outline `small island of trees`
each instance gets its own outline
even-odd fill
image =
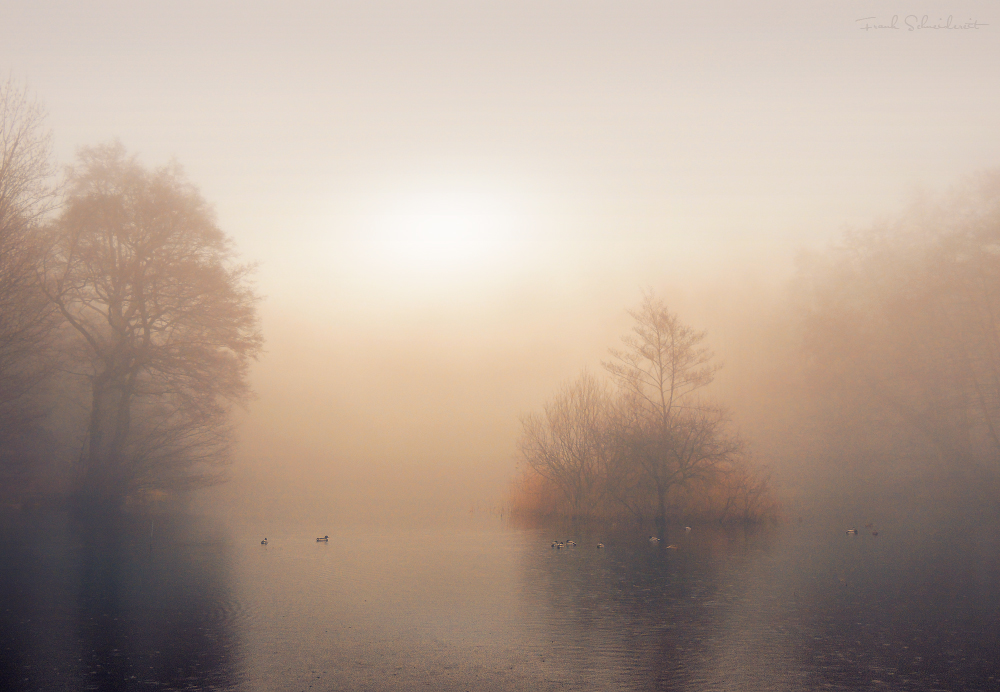
[[[603,367],[608,376],[605,380],[587,371],[565,386],[544,407],[543,412],[523,416],[518,451],[524,469],[513,490],[511,511],[521,517],[616,520],[630,518],[641,524],[651,519],[662,539],[670,520],[758,523],[777,519],[778,509],[765,469],[755,464],[747,445],[733,429],[725,409],[704,395],[717,370],[711,351],[703,345],[706,334],[686,326],[655,294],[647,293],[639,309],[628,311],[634,321],[633,332],[622,338],[622,348],[611,349]]]

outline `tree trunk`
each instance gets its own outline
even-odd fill
[[[658,483],[657,486],[657,498],[658,502],[657,511],[657,515],[655,521],[657,536],[661,541],[665,541],[667,536],[666,525],[666,489],[663,485]]]
[[[92,388],[92,405],[88,429],[86,464],[78,492],[79,501],[88,509],[111,510],[121,507],[127,492],[128,480],[124,475],[121,453],[128,430],[129,406],[127,394],[107,371],[94,377]]]

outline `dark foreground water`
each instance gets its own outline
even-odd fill
[[[519,530],[488,522],[465,528],[383,530],[301,526],[272,531],[267,547],[252,527],[232,529],[205,519],[131,517],[125,523],[85,523],[60,515],[3,518],[0,547],[0,690],[105,690],[202,689],[275,690],[865,690],[1000,690],[1000,533],[995,526],[920,532],[884,525],[878,535],[847,536],[842,527],[806,521],[751,535],[702,528],[670,535],[678,550],[651,545],[641,533],[578,534],[576,548],[552,550],[553,531]],[[330,543],[316,543],[318,532],[329,533]]]

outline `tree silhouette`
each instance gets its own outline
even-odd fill
[[[32,454],[30,441],[41,413],[33,401],[34,392],[49,372],[51,361],[47,357],[47,346],[53,327],[52,308],[38,287],[37,274],[40,251],[36,232],[38,222],[51,208],[54,197],[51,185],[50,136],[44,125],[44,111],[12,78],[0,85],[0,466],[5,473],[24,471]]]
[[[561,390],[544,408],[544,414],[529,414],[522,417],[522,435],[518,444],[519,456],[530,468],[559,488],[568,500],[573,518],[592,511],[600,504],[610,456],[613,452],[608,427],[611,398],[606,385],[590,374],[585,372]]]
[[[92,395],[85,444],[80,461],[78,492],[83,501],[115,507],[133,493],[148,489],[185,487],[217,481],[219,466],[226,461],[229,442],[228,421],[229,404],[246,400],[251,394],[246,380],[249,365],[263,346],[255,308],[259,300],[248,281],[252,267],[233,262],[233,244],[216,225],[213,212],[175,164],[148,172],[117,143],[81,150],[77,166],[70,170],[65,206],[51,228],[44,272],[46,295],[83,342],[84,366]]]
[[[700,400],[695,393],[712,382],[717,366],[711,363],[712,353],[701,344],[706,333],[692,330],[651,293],[647,293],[639,309],[628,311],[635,321],[632,333],[622,338],[624,348],[610,350],[611,359],[603,364],[623,393],[619,422],[620,447],[625,451],[616,458],[630,468],[616,472],[616,476],[632,476],[650,484],[655,492],[655,522],[662,534],[665,530],[670,491],[697,481],[707,482],[720,466],[734,459],[742,449],[740,441],[727,433],[724,410]]]

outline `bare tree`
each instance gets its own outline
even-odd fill
[[[568,501],[573,519],[592,512],[599,506],[611,448],[607,425],[610,396],[606,386],[592,375],[585,372],[565,387],[545,406],[543,415],[531,414],[522,417],[522,433],[518,447],[521,459],[532,469],[558,487]]]
[[[40,104],[31,99],[27,89],[19,86],[11,77],[0,85],[0,169],[0,227],[7,232],[24,232],[52,209],[55,197],[52,185],[51,135],[44,125],[45,113]]]
[[[51,208],[54,197],[51,185],[50,136],[44,125],[44,110],[11,78],[0,85],[0,456],[6,468],[23,459],[23,439],[41,413],[27,399],[49,372],[45,347],[53,327],[52,310],[37,284],[37,269],[40,256],[36,232],[36,225]]]
[[[665,537],[668,512],[695,514],[753,522],[773,517],[776,510],[767,478],[752,467],[745,443],[732,431],[726,410],[698,395],[712,380],[717,367],[711,363],[712,354],[701,343],[706,335],[685,325],[653,295],[648,293],[639,309],[628,313],[636,320],[631,334],[623,338],[624,349],[611,349],[612,360],[603,364],[617,387],[613,387],[585,372],[547,403],[542,414],[524,415],[518,453],[530,470],[514,491],[514,505],[540,516],[546,513],[611,517],[630,515],[641,522],[653,516],[661,538]]]
[[[775,518],[779,514],[777,504],[772,495],[770,474],[763,468],[751,465],[744,460],[737,459],[723,468],[718,480],[718,489],[721,495],[720,519],[724,522],[739,522],[748,523],[763,517]]]
[[[655,494],[655,522],[662,535],[665,530],[669,498],[672,490],[698,480],[707,480],[709,475],[739,452],[742,443],[726,431],[726,419],[722,409],[704,403],[695,394],[710,383],[718,366],[711,364],[712,353],[701,345],[706,333],[692,330],[651,293],[647,293],[639,310],[628,311],[635,321],[632,333],[622,338],[625,348],[610,350],[612,358],[603,365],[624,392],[620,448],[627,450],[621,462],[637,468],[643,481],[651,485]]]
[[[217,226],[211,209],[175,164],[148,172],[118,143],[80,150],[78,165],[68,173],[68,195],[62,212],[50,229],[50,244],[45,267],[45,290],[48,298],[83,341],[91,402],[85,447],[81,457],[79,492],[85,501],[119,506],[132,492],[155,487],[181,487],[218,478],[213,468],[226,461],[228,405],[250,397],[247,375],[249,364],[259,354],[262,343],[256,312],[257,298],[248,280],[253,267],[233,262],[233,245]]]
[[[642,524],[649,515],[654,515],[657,498],[654,486],[648,482],[646,471],[636,460],[639,451],[637,431],[645,424],[641,408],[635,405],[632,394],[618,390],[615,394],[608,412],[607,426],[609,442],[609,452],[607,456],[607,470],[604,477],[605,493],[610,503],[626,513]]]

